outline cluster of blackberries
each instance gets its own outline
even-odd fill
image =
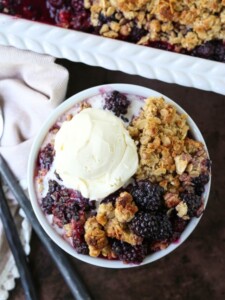
[[[154,184],[147,180],[142,180],[135,183],[131,192],[134,200],[139,209],[138,213],[135,216],[131,221],[129,225],[130,229],[136,234],[142,237],[151,241],[162,241],[171,237],[172,233],[172,228],[170,220],[166,214],[166,210],[164,204],[163,196],[164,194],[164,190],[160,185]]]
[[[117,116],[123,115],[127,113],[128,105],[129,107],[130,102],[125,95],[117,91],[113,91],[108,93],[107,93],[104,100],[105,100],[105,105],[104,103],[103,109],[106,109],[111,111]]]
[[[48,143],[39,153],[38,158],[38,166],[40,169],[44,169],[49,170],[52,164],[54,158],[55,152],[52,144]]]
[[[45,197],[42,198],[41,202],[41,206],[44,212],[48,214],[52,214],[60,220],[62,224],[66,224],[70,222],[73,218],[76,219],[80,211],[87,211],[93,208],[90,206],[94,203],[89,203],[88,199],[83,197],[79,191],[71,190],[73,189],[68,189],[61,185],[55,180],[49,180],[48,185],[48,191]]]
[[[86,212],[89,212],[94,209],[95,203],[90,201],[82,196],[78,191],[67,189],[54,180],[49,180],[48,185],[48,191],[45,197],[41,201],[41,206],[43,210],[46,214],[53,214],[54,219],[57,224],[61,227],[66,224],[71,223],[72,229],[72,239],[73,245],[77,252],[84,254],[88,254],[88,247],[84,239],[84,225],[86,218]]]

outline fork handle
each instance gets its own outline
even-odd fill
[[[25,253],[18,234],[16,227],[5,197],[1,183],[0,186],[0,215],[7,240],[15,260],[20,276],[25,295],[26,300],[38,300],[35,288],[33,283],[32,278]]]

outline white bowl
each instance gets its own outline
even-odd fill
[[[127,84],[109,84],[90,88],[74,95],[64,102],[53,111],[40,130],[39,134],[36,137],[30,153],[28,165],[28,187],[31,203],[36,216],[43,228],[52,240],[61,248],[74,257],[82,261],[98,266],[110,268],[129,268],[147,264],[159,259],[163,257],[174,250],[183,243],[192,232],[200,221],[201,217],[197,218],[192,218],[191,220],[181,235],[178,242],[170,244],[166,249],[148,255],[140,265],[130,264],[125,264],[121,261],[109,260],[101,258],[94,258],[87,255],[78,254],[74,248],[65,240],[59,235],[49,223],[38,202],[34,186],[34,175],[38,153],[45,137],[49,130],[55,123],[59,116],[61,115],[69,109],[75,104],[98,93],[100,89],[111,88],[120,92],[133,94],[145,97],[154,96],[163,96],[165,100],[175,106],[178,112],[188,115],[180,106],[166,96],[148,88]],[[204,144],[207,152],[207,148],[205,142],[201,133],[194,121],[188,116],[187,120],[194,138]],[[211,182],[211,177],[210,180],[205,187],[205,191],[203,195],[204,199],[204,206],[206,206],[208,200]]]

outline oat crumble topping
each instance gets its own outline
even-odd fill
[[[186,174],[195,177],[199,176],[202,171],[202,162],[207,158],[207,154],[202,143],[191,139],[187,135],[189,128],[186,122],[187,116],[177,113],[174,107],[170,104],[165,102],[164,98],[148,98],[139,116],[134,119],[129,127],[130,135],[138,142],[139,160],[139,167],[136,176],[138,180],[144,179],[148,179],[152,182],[158,182],[167,192],[176,194],[182,191],[181,178],[182,174]]]
[[[85,239],[87,243],[89,248],[89,252],[90,256],[98,256],[104,253],[104,257],[105,256],[111,255],[110,247],[108,243],[107,237],[111,238],[115,238],[119,240],[123,241],[132,245],[136,245],[141,244],[143,239],[134,234],[128,227],[127,224],[134,216],[138,209],[133,200],[131,195],[127,192],[122,192],[117,198],[115,204],[115,208],[111,202],[107,203],[103,203],[99,205],[98,211],[96,216],[88,219],[85,224]],[[105,248],[108,244],[107,252]]]
[[[208,41],[215,39],[225,39],[225,1],[213,0],[161,0],[131,0],[127,1],[123,0],[85,0],[85,7],[91,10],[91,21],[93,26],[100,26],[100,34],[106,37],[116,38],[120,35],[124,36],[128,36],[134,27],[145,30],[147,33],[136,42],[141,45],[146,45],[151,41],[163,41],[175,46],[175,49],[178,51],[182,48],[189,50]],[[107,22],[102,21],[105,17]]]

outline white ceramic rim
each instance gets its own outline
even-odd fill
[[[158,97],[163,96],[166,101],[174,105],[178,112],[186,114],[188,117],[187,122],[192,129],[192,133],[195,139],[203,143],[207,149],[203,136],[195,123],[183,109],[171,99],[160,93],[151,89],[135,85],[125,84],[107,84],[105,85],[97,86],[85,90],[74,95],[60,105],[53,111],[40,130],[39,134],[36,137],[31,150],[28,163],[28,190],[32,206],[38,220],[47,234],[58,246],[77,259],[96,266],[111,268],[127,268],[141,266],[150,263],[163,257],[174,250],[184,242],[192,232],[200,221],[201,217],[192,219],[179,239],[179,242],[170,244],[168,248],[161,250],[146,257],[140,265],[130,264],[125,264],[120,261],[109,260],[101,258],[94,258],[86,255],[78,254],[73,247],[58,234],[48,222],[47,219],[41,209],[36,196],[34,186],[34,170],[39,149],[48,131],[54,124],[60,115],[68,110],[75,104],[87,98],[99,93],[99,90],[103,88],[111,88],[121,92],[134,94],[145,97],[154,96]],[[211,182],[211,177],[209,182],[206,186],[204,194],[204,200],[205,208],[208,200]]]
[[[57,58],[64,58],[76,62],[81,62],[93,66],[102,67],[111,70],[116,70],[131,74],[139,75],[151,79],[157,79],[169,83],[175,83],[181,85],[219,93],[225,95],[225,64],[217,62],[162,50],[111,39],[95,35],[62,28],[54,26],[26,20],[2,14],[0,14],[0,45],[13,46],[20,49],[32,51],[43,54],[48,54]]]

